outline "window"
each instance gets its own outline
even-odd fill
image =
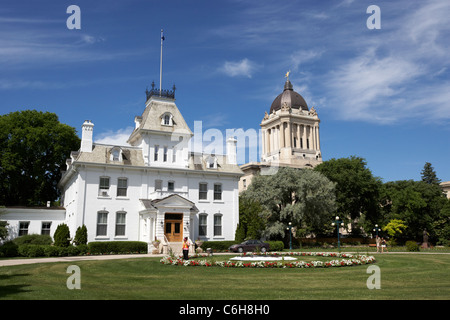
[[[120,149],[116,149],[118,148],[114,149],[113,149],[111,153],[112,155],[112,160],[115,161],[119,161],[120,151]]]
[[[42,222],[41,229],[41,235],[50,235],[51,222]]]
[[[104,211],[99,211],[97,217],[97,236],[106,236],[107,234],[107,222],[108,212]]]
[[[172,126],[173,124],[173,115],[168,112],[161,116],[161,124],[167,126]]]
[[[212,169],[216,169],[217,167],[217,160],[215,156],[209,156],[207,159],[207,168]]]
[[[168,149],[165,145],[164,149],[163,158],[163,162],[167,162],[167,158],[168,154],[167,155],[168,151]]]
[[[126,197],[127,195],[127,178],[118,178],[117,192],[117,196],[120,197]]]
[[[99,190],[99,196],[107,196],[109,195],[110,179],[109,177],[100,177]]]
[[[199,236],[206,236],[207,234],[207,215],[205,214],[200,214],[199,217]]]
[[[159,191],[158,190],[160,191],[162,188],[162,180],[155,180],[155,191]]]
[[[175,188],[174,186],[175,182],[173,181],[169,181],[168,184],[168,190],[169,192],[173,192]]]
[[[215,214],[214,217],[214,236],[222,236],[222,215],[220,214]]]
[[[126,212],[117,212],[116,215],[116,222],[115,235],[118,236],[125,236],[126,217]]]
[[[29,224],[31,222],[19,222],[19,234],[17,235],[21,236],[26,235],[28,234],[28,230]]]
[[[214,184],[214,200],[222,200],[222,186],[223,185],[215,183],[217,184]]]
[[[173,148],[172,151],[172,162],[175,163],[176,161],[176,152],[177,152],[176,148]]]
[[[158,161],[158,157],[159,147],[158,145],[155,145],[154,150],[154,161]]]
[[[199,183],[199,200],[207,200],[207,183]]]

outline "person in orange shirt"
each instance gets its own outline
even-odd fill
[[[188,255],[189,251],[189,245],[190,247],[188,240],[187,236],[186,238],[185,236],[182,247],[183,251],[183,256],[184,260],[188,260],[189,259]]]

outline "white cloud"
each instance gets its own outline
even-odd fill
[[[253,73],[257,70],[257,65],[253,62],[246,58],[245,58],[240,61],[232,62],[227,60],[224,64],[219,70],[227,75],[232,77],[241,76],[251,78]]]
[[[294,71],[298,70],[299,66],[304,63],[309,62],[318,58],[322,55],[322,51],[316,50],[300,50],[291,54],[290,58],[293,68]]]
[[[383,30],[383,37],[356,37],[354,51],[359,52],[358,48],[365,46],[371,48],[357,54],[354,58],[345,60],[335,69],[326,74],[327,99],[329,103],[328,107],[336,111],[339,117],[348,120],[358,120],[381,123],[393,123],[413,119],[419,119],[427,121],[436,121],[450,118],[448,83],[444,84],[439,77],[443,78],[450,61],[447,54],[442,54],[449,50],[448,32],[443,32],[444,29],[450,30],[446,21],[445,8],[450,9],[450,4],[431,0],[400,17],[396,17],[397,21],[388,21],[384,24],[389,26],[389,22],[395,23],[398,28]]]
[[[130,146],[127,142],[128,139],[132,132],[133,132],[134,128],[129,126],[123,129],[120,129],[116,131],[109,130],[105,132],[101,133],[96,137],[95,142],[101,144],[105,144],[117,146]]]

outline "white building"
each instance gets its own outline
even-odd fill
[[[128,140],[129,146],[118,146],[93,143],[93,122],[86,120],[82,126],[82,138],[80,151],[72,152],[67,162],[67,169],[58,185],[62,192],[62,204],[65,209],[65,217],[62,222],[60,217],[54,221],[49,217],[41,217],[55,228],[57,224],[64,222],[68,225],[72,238],[79,226],[86,225],[88,232],[88,241],[104,241],[127,240],[151,242],[156,239],[165,242],[181,242],[183,237],[188,237],[192,240],[234,240],[235,232],[239,220],[238,191],[238,181],[243,174],[236,162],[236,141],[233,137],[227,140],[227,156],[219,155],[196,154],[188,150],[188,143],[193,135],[176,105],[173,91],[161,91],[154,89],[147,91],[147,100],[145,109],[141,116],[135,117],[135,128]],[[9,224],[18,225],[30,218],[22,217],[22,221],[15,221],[8,219]]]

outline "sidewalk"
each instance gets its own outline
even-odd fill
[[[42,263],[61,262],[71,262],[91,260],[106,260],[121,259],[144,258],[152,258],[163,257],[163,254],[125,254],[123,255],[102,255],[80,256],[56,257],[40,258],[18,259],[14,259],[0,260],[0,266],[10,266],[28,264]]]

